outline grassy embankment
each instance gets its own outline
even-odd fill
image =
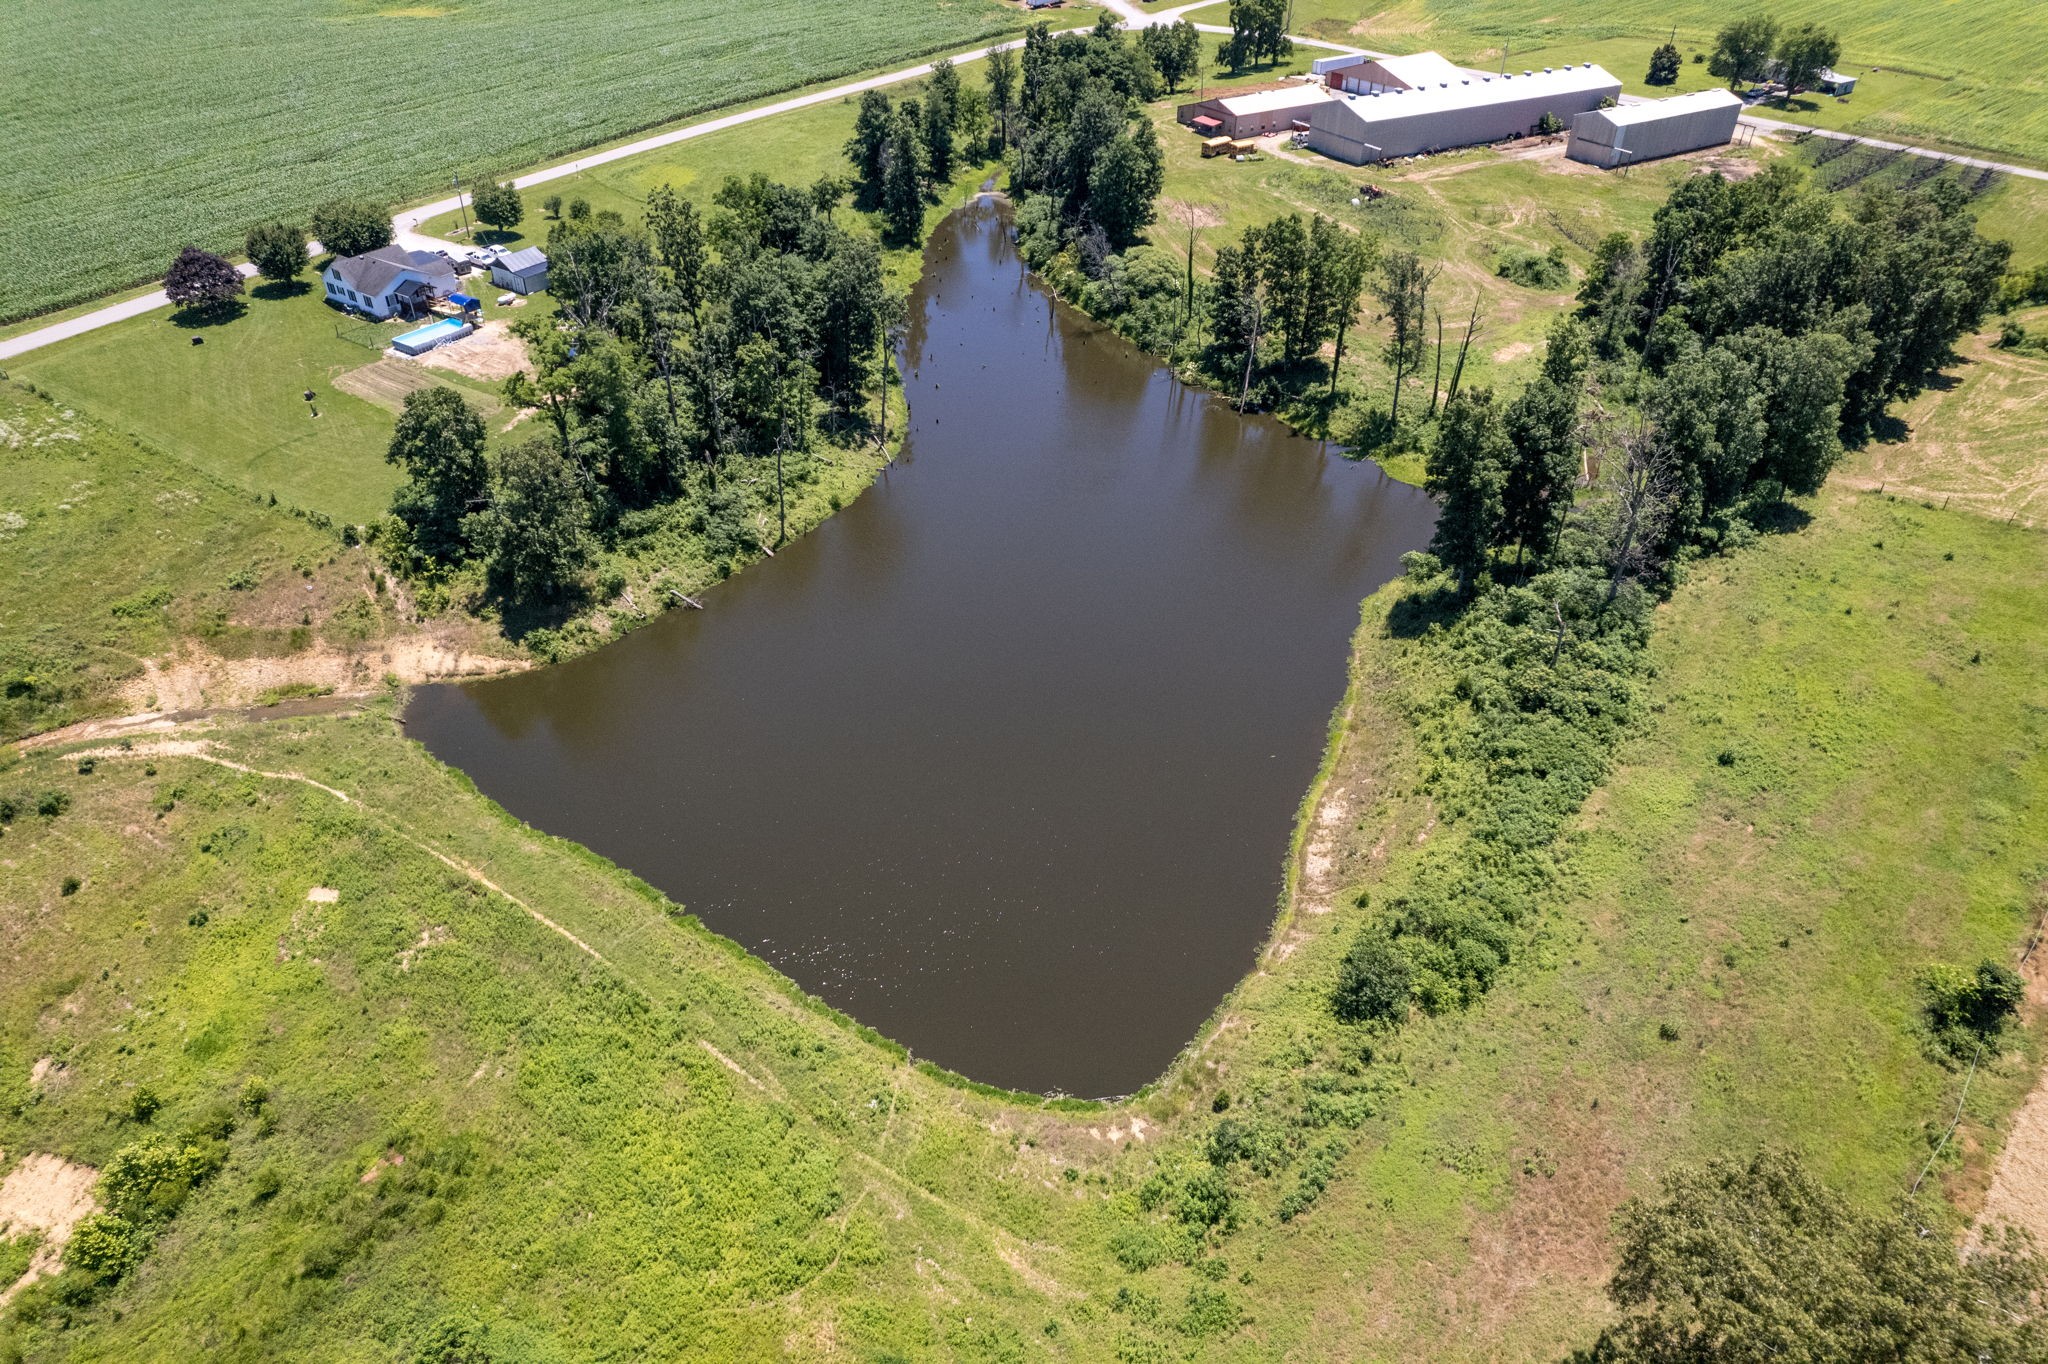
[[[401,1356],[447,1311],[484,1317],[511,1358],[566,1359],[593,1341],[625,1353],[680,1342],[702,1357],[1131,1358],[1545,1358],[1589,1333],[1610,1207],[1675,1159],[1788,1140],[1870,1205],[1882,1205],[1923,1163],[1961,1080],[1922,1051],[1912,978],[1925,963],[2009,956],[2033,923],[2047,792],[2048,641],[2035,606],[2048,540],[1982,517],[1837,489],[1811,502],[1812,526],[1700,567],[1660,616],[1641,726],[1571,840],[1568,882],[1536,945],[1473,1013],[1415,1022],[1378,1064],[1387,1082],[1319,1203],[1283,1225],[1265,1183],[1245,1182],[1246,1225],[1218,1246],[1219,1281],[1170,1262],[1132,1271],[1171,1226],[1136,1212],[1133,1193],[1152,1172],[1197,1164],[1220,1089],[1250,1118],[1312,1058],[1356,1045],[1326,1019],[1323,996],[1351,932],[1405,875],[1419,841],[1461,837],[1419,789],[1402,699],[1443,687],[1420,646],[1385,631],[1398,586],[1369,601],[1346,712],[1295,907],[1265,959],[1161,1085],[1125,1110],[1064,1115],[947,1087],[803,1000],[790,985],[584,852],[519,828],[397,734],[383,702],[359,716],[230,723],[204,734],[217,756],[334,785],[352,798],[148,750],[32,754],[0,771],[0,791],[67,791],[70,809],[10,826],[0,900],[17,953],[0,968],[0,1148],[102,1161],[144,1129],[123,1116],[141,1084],[165,1100],[152,1126],[173,1132],[254,1073],[271,1081],[268,1124],[244,1120],[225,1171],[196,1192],[134,1278],[59,1332],[57,1308],[17,1330],[30,1359]],[[1936,1171],[1966,1207],[2032,1064],[2017,1052],[1977,1076],[1959,1152]]]
[[[1806,4],[1758,6],[1787,25],[1810,20],[1835,29],[1843,45],[1842,71],[1859,76],[1858,88],[1846,102],[1812,94],[1758,110],[1763,116],[2037,166],[2048,162],[2048,37],[2028,0],[1956,5],[1813,0]],[[1628,93],[1650,96],[1706,88],[1718,82],[1691,55],[1710,51],[1715,31],[1741,10],[1703,1],[1621,0],[1532,7],[1509,0],[1407,0],[1389,7],[1349,0],[1303,0],[1295,6],[1294,32],[1379,50],[1439,50],[1454,61],[1484,69],[1531,69],[1568,62],[1597,61],[1622,80]],[[1674,33],[1686,64],[1675,88],[1644,85],[1651,49]]]
[[[887,0],[850,9],[816,0],[771,0],[736,11],[629,0],[565,9],[535,0],[417,5],[331,0],[285,13],[251,0],[160,7],[124,0],[91,12],[34,7],[10,27],[8,83],[22,117],[0,179],[0,199],[23,207],[10,215],[0,288],[0,319],[56,308],[149,276],[186,242],[232,251],[249,225],[275,215],[302,216],[317,203],[341,195],[397,197],[432,193],[455,173],[499,172],[669,121],[1021,28],[1022,11],[993,1]],[[138,146],[173,149],[138,180]],[[261,40],[264,62],[243,61],[250,42]]]

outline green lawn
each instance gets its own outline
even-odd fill
[[[640,129],[1021,27],[1021,12],[992,0],[881,0],[850,6],[819,0],[759,0],[739,8],[634,0],[565,7],[538,0],[441,0],[427,5],[364,0],[175,0],[167,6],[117,0],[91,7],[16,5],[0,70],[17,112],[0,176],[0,201],[11,205],[0,234],[0,319],[48,310],[151,276],[186,242],[232,250],[250,224],[275,215],[297,216],[341,193],[397,200],[432,193],[455,173],[503,172]]]
[[[12,371],[109,424],[133,432],[168,453],[237,487],[349,521],[365,522],[381,514],[398,477],[382,458],[394,420],[389,412],[333,387],[334,378],[376,361],[380,352],[336,333],[376,338],[326,304],[308,275],[303,291],[281,298],[252,293],[240,314],[214,325],[192,326],[179,314],[160,311],[29,353],[13,363]]]
[[[1761,6],[1787,24],[1811,20],[1837,29],[1844,48],[1839,68],[1860,78],[1849,101],[1803,96],[1789,111],[1761,110],[1771,117],[2038,164],[2048,164],[2048,30],[2031,0],[1931,4],[1912,0],[1819,0],[1801,7]],[[1456,62],[1496,68],[1504,57],[1517,69],[1593,59],[1614,73],[1631,93],[1654,95],[1670,91],[1643,85],[1651,50],[1674,31],[1687,61],[1678,91],[1713,83],[1703,64],[1691,64],[1691,53],[1708,50],[1718,27],[1739,11],[1702,1],[1615,0],[1530,7],[1515,0],[1404,0],[1392,5],[1351,0],[1302,0],[1295,8],[1295,32],[1387,51],[1439,50]]]

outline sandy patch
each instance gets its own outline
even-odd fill
[[[1986,1230],[2001,1225],[2017,1226],[2031,1232],[2039,1244],[2048,1245],[2048,1084],[2037,1084],[2013,1120],[2008,1138],[2002,1151],[1971,1238],[1974,1243]]]
[[[503,380],[514,373],[532,372],[524,342],[510,332],[508,324],[502,320],[491,320],[467,337],[437,347],[418,358],[417,363],[428,368],[446,370],[472,378],[494,382]]]
[[[396,959],[397,968],[402,972],[409,972],[420,956],[431,947],[450,941],[452,936],[446,927],[436,925],[423,930],[417,942],[408,948],[401,950]]]
[[[315,887],[308,890],[305,898],[309,903],[324,904],[332,904],[338,901],[338,891],[332,888],[322,887]]]
[[[41,1089],[47,1084],[60,1084],[67,1078],[68,1068],[51,1056],[42,1056],[33,1063],[30,1073],[30,1086],[35,1089]]]
[[[1528,342],[1515,342],[1500,348],[1493,352],[1492,359],[1496,364],[1507,364],[1521,359],[1533,353],[1535,348],[1533,344]]]
[[[358,694],[375,689],[387,672],[407,684],[520,670],[530,665],[526,661],[474,652],[457,641],[423,633],[347,650],[320,646],[284,656],[226,660],[194,645],[172,660],[146,660],[143,675],[124,686],[121,699],[149,715],[253,704],[268,691],[294,685],[325,687],[339,694]]]
[[[0,1291],[0,1306],[35,1280],[56,1273],[62,1253],[76,1223],[97,1210],[93,1189],[99,1174],[96,1169],[49,1154],[29,1154],[0,1183],[0,1238],[38,1232],[44,1238],[23,1278]]]

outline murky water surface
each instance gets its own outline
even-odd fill
[[[1157,1075],[1251,964],[1274,915],[1292,818],[1317,766],[1361,598],[1398,572],[1398,555],[1426,542],[1434,512],[1424,495],[1174,382],[1156,363],[1053,302],[1022,270],[993,207],[959,213],[933,241],[905,350],[913,429],[903,457],[871,491],[815,532],[706,595],[704,612],[677,612],[581,660],[505,680],[421,689],[407,716],[410,732],[522,819],[614,858],[835,1005],[938,1062],[989,1083],[1094,1096],[1128,1093]]]

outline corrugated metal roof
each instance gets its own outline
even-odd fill
[[[1304,84],[1224,98],[1218,102],[1234,116],[1273,112],[1327,101],[1334,97],[1324,86]]]
[[[1433,50],[1418,53],[1377,59],[1377,66],[1396,80],[1413,88],[1456,82],[1475,74],[1458,67]]]
[[[1630,126],[1715,108],[1740,107],[1744,104],[1740,97],[1725,89],[1719,88],[1596,111],[1600,117],[1616,127]]]
[[[1620,80],[1595,64],[1588,63],[1544,72],[1500,76],[1470,75],[1450,84],[1405,91],[1391,91],[1373,95],[1343,93],[1336,95],[1360,117],[1367,120],[1444,112],[1547,95],[1590,92],[1610,87],[1619,92]]]
[[[545,267],[548,259],[539,247],[527,247],[513,252],[503,253],[499,256],[498,263],[501,267],[514,272],[522,272],[537,266]]]

